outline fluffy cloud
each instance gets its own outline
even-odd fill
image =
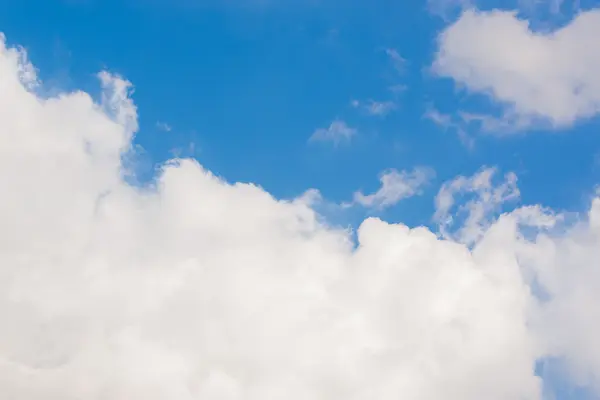
[[[567,378],[579,385],[590,386],[600,395],[600,351],[597,345],[597,339],[600,335],[600,269],[598,261],[600,256],[600,196],[593,200],[586,219],[576,224],[563,234],[541,234],[533,242],[521,243],[518,252],[524,273],[537,288],[543,301],[539,303],[531,319],[532,332],[539,340],[538,344],[547,356],[563,359],[569,374]]]
[[[336,119],[326,128],[320,128],[314,131],[309,140],[310,142],[317,141],[321,141],[332,142],[336,145],[344,141],[349,141],[352,137],[356,135],[357,130],[348,126],[343,120]]]
[[[564,358],[578,375],[598,384],[600,357],[596,351],[599,285],[597,262],[600,245],[600,199],[596,199],[586,220],[562,235],[525,240],[518,226],[540,215],[523,209],[492,221],[471,249],[453,240],[441,239],[430,231],[368,218],[360,225],[356,247],[348,232],[325,226],[305,200],[279,201],[255,185],[223,182],[191,160],[176,160],[165,165],[152,187],[133,187],[124,182],[123,157],[128,154],[137,125],[136,108],[128,97],[129,83],[106,73],[99,75],[105,92],[99,104],[81,91],[44,99],[35,95],[33,68],[24,63],[21,51],[0,47],[0,219],[0,319],[0,392],[4,398],[19,400],[124,399],[172,400],[333,399],[540,399],[540,382],[534,373],[535,360],[550,355]],[[464,188],[492,188],[479,178],[465,178],[462,184],[450,184],[453,195]],[[542,304],[530,292],[534,279],[549,295]],[[440,200],[441,208],[448,209],[453,201]]]
[[[597,40],[600,35],[600,10],[593,10],[580,13],[566,26],[551,32],[533,32],[527,21],[519,19],[514,12],[497,11],[483,12],[469,10],[439,35],[439,50],[432,68],[438,75],[451,78],[472,92],[483,93],[506,106],[505,120],[520,128],[528,126],[537,121],[548,122],[556,127],[569,126],[579,119],[592,117],[600,113],[600,77],[597,72],[600,68],[600,45]]]
[[[380,175],[381,187],[374,193],[366,195],[359,191],[354,194],[354,203],[367,207],[372,207],[378,209],[382,209],[398,203],[400,200],[417,195],[422,193],[422,187],[429,182],[434,175],[434,171],[428,168],[422,167],[418,167],[411,171],[398,171],[394,169],[387,170]]]

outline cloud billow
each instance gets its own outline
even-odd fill
[[[193,160],[178,160],[165,164],[152,187],[133,187],[124,181],[122,156],[128,152],[137,127],[137,110],[128,96],[129,82],[105,72],[99,76],[105,92],[99,104],[83,91],[42,99],[30,88],[35,78],[21,51],[0,46],[0,172],[0,318],[0,393],[6,399],[174,400],[357,399],[541,399],[541,383],[534,371],[536,360],[552,355],[563,359],[594,386],[600,384],[600,355],[597,351],[599,300],[600,199],[594,199],[587,219],[558,236],[542,234],[533,242],[519,234],[519,226],[544,217],[540,213],[518,210],[487,222],[472,249],[425,229],[369,218],[360,225],[356,246],[347,232],[324,225],[306,202],[277,200],[256,185],[223,182]],[[551,296],[542,304],[531,293],[533,276]],[[467,186],[454,184],[452,194]],[[481,188],[469,177],[470,188]],[[484,193],[495,193],[486,183]]]

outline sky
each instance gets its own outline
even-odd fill
[[[0,218],[0,316],[7,327],[0,332],[0,391],[12,399],[173,400],[361,399],[474,400],[599,399],[600,393],[600,197],[600,2],[581,0],[432,0],[419,2],[312,0],[20,0],[0,0]]]

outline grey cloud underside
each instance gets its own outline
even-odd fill
[[[101,73],[104,95],[99,105],[82,91],[42,100],[29,89],[36,78],[19,51],[1,46],[0,51],[0,295],[0,392],[3,398],[18,400],[170,400],[361,399],[472,400],[541,399],[540,381],[534,374],[535,361],[549,355],[560,357],[592,386],[600,384],[600,355],[595,339],[600,336],[600,282],[597,261],[600,256],[600,197],[593,200],[588,216],[573,228],[552,236],[543,233],[555,218],[537,208],[523,208],[497,218],[488,217],[470,249],[458,239],[443,240],[431,231],[367,218],[360,226],[355,247],[348,232],[325,226],[304,200],[281,201],[254,185],[224,183],[190,159],[165,164],[153,188],[135,188],[123,182],[121,156],[129,150],[137,125],[137,110],[129,98],[127,81]],[[464,178],[441,202],[444,213],[455,203],[447,198],[466,186],[480,193],[495,193],[491,186],[477,178]],[[542,304],[531,294],[534,277],[550,298]],[[519,234],[521,225],[533,226],[542,232],[534,241]]]

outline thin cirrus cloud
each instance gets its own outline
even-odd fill
[[[439,49],[432,67],[438,76],[450,78],[471,92],[485,94],[505,107],[504,117],[496,121],[486,120],[489,127],[496,129],[510,125],[518,131],[532,126],[537,122],[548,124],[556,128],[565,128],[580,120],[596,116],[600,111],[600,52],[600,10],[585,11],[577,15],[568,25],[551,32],[533,32],[527,21],[518,18],[515,12],[497,11],[484,12],[468,10],[454,23],[444,30],[438,37]]]
[[[123,155],[132,150],[132,138],[138,127],[136,106],[129,97],[130,82],[104,72],[99,76],[104,91],[99,101],[80,91],[42,99],[31,89],[36,77],[22,50],[7,47],[0,41],[0,176],[0,319],[0,393],[6,399],[140,399],[165,400],[360,399],[541,400],[542,380],[535,374],[536,362],[551,357],[561,361],[572,379],[600,390],[600,269],[600,197],[593,198],[588,212],[574,226],[554,232],[547,212],[533,206],[497,215],[496,200],[505,198],[485,173],[444,185],[438,206],[446,215],[465,191],[489,200],[492,206],[466,208],[467,219],[482,227],[470,246],[422,227],[415,229],[369,217],[360,224],[355,243],[350,232],[328,226],[303,199],[280,201],[256,185],[222,181],[192,159],[174,160],[163,165],[153,187],[130,186],[124,179]],[[535,228],[536,238],[522,234],[522,227]],[[376,193],[365,202],[374,205],[384,197]],[[516,183],[510,179],[509,191],[514,194]],[[534,288],[546,294],[541,302]]]

